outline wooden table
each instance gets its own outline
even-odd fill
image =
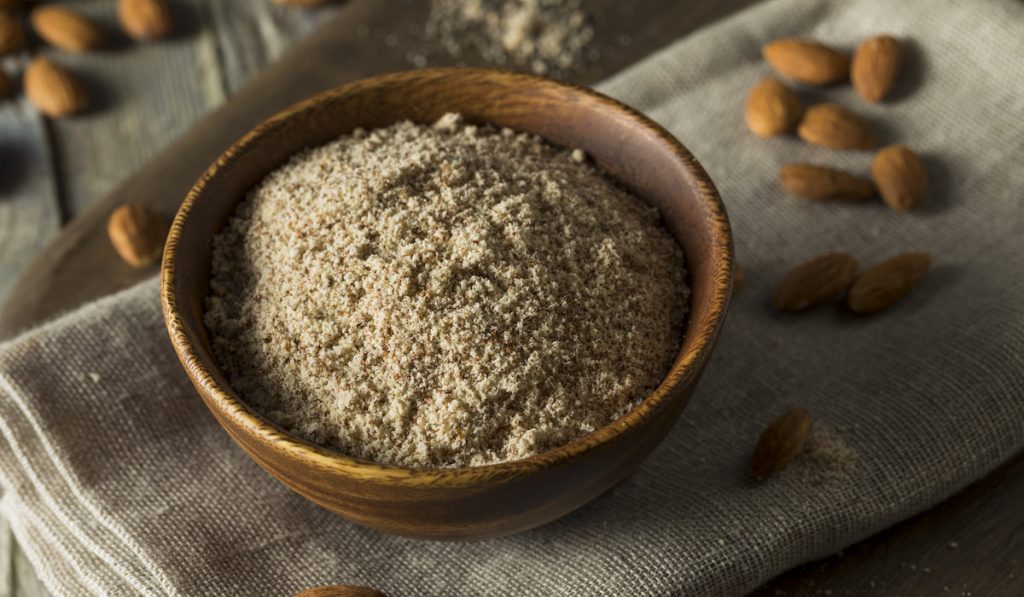
[[[0,190],[7,198],[0,203],[0,297],[10,293],[0,321],[0,337],[153,273],[132,270],[117,261],[102,232],[106,213],[118,202],[140,200],[170,215],[190,182],[231,141],[262,118],[315,90],[374,73],[409,68],[404,47],[416,41],[409,29],[424,21],[426,2],[419,0],[352,0],[329,10],[312,12],[268,6],[267,0],[181,0],[175,3],[180,32],[169,42],[135,47],[123,39],[110,51],[82,56],[58,56],[83,74],[96,103],[90,114],[70,120],[45,122],[22,102],[0,104]],[[758,594],[939,594],[1024,595],[1024,517],[1019,512],[1024,496],[1024,462],[1018,460],[941,506],[832,557],[794,570],[767,584]],[[682,35],[757,0],[681,3],[676,0],[587,0],[599,16],[595,24],[602,46],[602,59],[572,75],[576,82],[594,83]],[[0,597],[46,594],[6,529],[0,527]],[[245,80],[325,19],[331,23],[243,90]],[[67,2],[112,25],[115,0],[71,0]],[[68,221],[57,240],[39,254],[39,247]],[[14,288],[14,277],[35,254],[35,261]],[[196,128],[192,123],[216,107],[216,112]],[[162,152],[161,146],[189,131]]]

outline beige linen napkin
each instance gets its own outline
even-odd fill
[[[776,0],[697,32],[599,87],[659,120],[695,152],[719,186],[735,227],[738,255],[748,273],[704,381],[676,429],[636,474],[590,505],[550,525],[512,537],[473,543],[434,543],[390,537],[350,524],[292,494],[251,462],[218,427],[188,384],[167,344],[154,280],[94,304],[5,345],[0,354],[0,507],[49,589],[62,594],[285,595],[310,586],[340,582],[370,585],[394,595],[560,594],[739,594],[797,563],[825,555],[922,510],[979,478],[1024,448],[1024,284],[1020,262],[1024,249],[1024,5],[1010,0],[893,2],[886,0],[827,2]],[[761,43],[780,36],[810,36],[851,48],[863,37],[887,31],[910,40],[907,75],[892,102],[866,106],[845,86],[818,92],[867,114],[888,142],[905,141],[925,155],[934,188],[920,211],[899,215],[880,205],[815,204],[786,197],[774,180],[780,165],[790,161],[819,161],[867,172],[870,154],[829,152],[787,138],[759,140],[746,133],[741,117],[745,92],[767,71],[758,54]],[[867,264],[905,250],[933,252],[935,268],[905,300],[879,316],[857,320],[829,307],[799,316],[776,316],[766,304],[776,282],[793,264],[827,250],[847,250]],[[812,411],[819,429],[811,451],[778,477],[757,486],[747,476],[749,455],[760,429],[790,404]]]

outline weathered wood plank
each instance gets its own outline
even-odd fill
[[[226,95],[220,79],[214,33],[201,23],[203,0],[184,0],[175,3],[175,33],[170,39],[140,44],[131,41],[119,31],[116,18],[116,0],[69,0],[63,4],[93,18],[107,30],[109,39],[105,50],[83,54],[71,54],[46,48],[42,51],[66,65],[81,77],[89,93],[91,107],[87,112],[73,118],[52,121],[51,128],[62,201],[69,219],[81,213],[88,205],[108,192],[129,173],[189,127],[194,120],[225,99]]]
[[[42,120],[24,99],[9,99],[0,102],[0,304],[4,301],[19,274],[48,239],[59,230],[60,216],[45,128]],[[19,72],[25,62],[25,57],[4,60],[4,69],[11,73]]]
[[[267,64],[275,60],[297,41],[305,36],[323,19],[333,14],[339,7],[331,6],[305,10],[271,4],[270,2],[237,2],[209,2],[202,4],[206,13],[204,20],[211,25],[210,30],[215,35],[220,53],[220,65],[224,87],[230,96]]]

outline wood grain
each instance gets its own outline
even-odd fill
[[[632,473],[669,432],[687,404],[716,341],[731,296],[732,237],[721,199],[706,173],[689,152],[661,127],[624,105],[587,89],[526,75],[492,70],[447,68],[409,71],[360,80],[306,100],[256,127],[219,157],[189,192],[168,234],[161,274],[161,301],[171,343],[198,393],[226,432],[263,468],[304,497],[355,522],[393,534],[430,539],[479,539],[516,533],[550,522],[582,506]],[[660,387],[623,417],[577,440],[526,459],[470,468],[414,469],[377,464],[319,447],[290,435],[256,413],[234,394],[215,361],[202,316],[208,290],[213,238],[253,186],[303,148],[320,145],[357,128],[373,129],[408,120],[428,125],[450,111],[459,113],[468,121],[533,133],[561,146],[581,149],[604,171],[657,209],[686,256],[690,294],[687,327],[680,352]]]
[[[1024,459],[1019,459],[942,506],[846,550],[844,556],[805,565],[766,585],[757,595],[794,594],[873,595],[883,594],[932,595],[970,591],[975,595],[1024,595],[1022,561],[1020,504],[1024,502]],[[399,44],[412,43],[407,29],[423,18],[425,2],[401,2],[394,0],[351,0],[340,7],[338,17],[282,63],[254,81],[218,115],[228,134],[242,130],[297,98],[352,79],[389,70],[408,68],[405,59],[384,43],[387,35],[396,35]],[[83,222],[75,222],[33,262],[29,275],[19,283],[20,299],[9,305],[0,319],[0,331],[5,336],[136,281],[137,276],[109,267],[114,256],[102,243],[103,213],[118,201],[116,192],[97,202]],[[675,38],[751,3],[755,0],[727,0],[723,2],[677,2],[673,0],[643,0],[636,2],[592,1],[602,14],[596,27],[602,41],[602,59],[571,78],[587,84],[602,79]],[[228,143],[236,138],[218,131],[201,134],[191,131],[187,142],[173,143],[131,179],[162,180],[188,172],[196,176],[205,163],[192,169],[172,165],[181,161],[198,163],[207,156],[194,149],[206,143]],[[171,214],[184,190],[153,184],[128,184],[123,189],[136,189],[146,202]],[[314,73],[308,82],[284,75],[283,70],[295,68],[302,53],[312,57],[301,76]],[[216,60],[218,41],[207,42],[203,60]],[[214,81],[223,79],[217,68],[199,75]],[[256,3],[260,0],[216,0],[217,4]],[[295,94],[270,88],[284,84],[295,85]],[[170,137],[159,131],[153,142],[165,144]],[[315,57],[321,52],[332,52],[333,63]],[[883,591],[881,581],[902,590]],[[948,541],[958,541],[959,549],[947,548]],[[619,36],[629,36],[629,44],[620,43]],[[923,573],[923,566],[931,566],[933,573]],[[0,103],[0,115],[10,104]],[[92,276],[97,271],[108,272],[102,277]],[[908,568],[919,561],[917,572]],[[33,597],[44,593],[22,592]],[[7,252],[0,254],[6,266]],[[358,34],[365,25],[367,35]]]
[[[43,246],[60,228],[60,215],[46,132],[42,119],[25,99],[3,100],[0,106],[0,303],[8,296],[17,276]],[[24,58],[7,62],[19,66],[24,63]]]

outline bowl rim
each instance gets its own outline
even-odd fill
[[[262,121],[230,146],[205,171],[186,195],[170,227],[161,264],[160,296],[165,325],[178,358],[202,398],[226,431],[239,443],[243,443],[220,417],[225,417],[248,434],[292,460],[299,459],[318,468],[343,474],[349,478],[417,487],[436,485],[464,487],[509,480],[575,459],[606,444],[660,412],[664,402],[675,387],[697,380],[721,329],[731,296],[733,257],[731,228],[720,195],[707,173],[689,151],[665,129],[635,109],[596,91],[574,84],[516,72],[482,68],[444,67],[389,73],[343,84],[298,102]],[[291,119],[332,99],[358,92],[361,88],[434,78],[458,77],[469,75],[501,78],[533,85],[557,87],[588,98],[646,129],[669,147],[712,215],[709,222],[712,256],[718,255],[712,275],[716,285],[708,309],[707,325],[689,350],[680,349],[669,371],[655,389],[622,416],[573,441],[526,458],[478,466],[443,468],[415,468],[369,461],[309,442],[285,431],[255,411],[228,386],[217,383],[208,366],[220,370],[216,362],[208,363],[199,356],[179,313],[177,290],[179,243],[194,206],[212,179],[246,153],[246,149]],[[696,333],[688,316],[685,335]]]

